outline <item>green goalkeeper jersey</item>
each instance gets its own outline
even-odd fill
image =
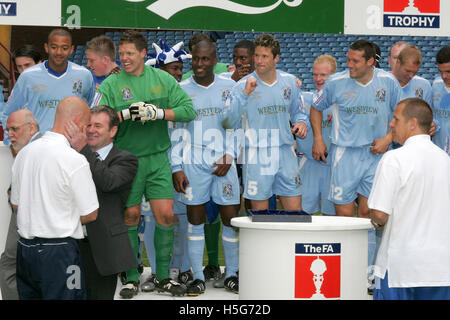
[[[193,120],[196,116],[191,99],[180,87],[174,78],[169,73],[146,65],[143,72],[140,76],[134,76],[127,73],[123,70],[118,74],[113,74],[107,77],[98,88],[94,100],[93,105],[107,105],[119,111],[129,107],[133,103],[142,101],[153,104],[162,109],[173,109],[175,116],[175,121],[187,122]],[[140,122],[134,122],[130,120],[125,120],[120,125],[115,141],[118,148],[126,150],[140,157],[166,151],[171,145],[168,131],[167,120],[162,120],[149,121],[144,124]]]

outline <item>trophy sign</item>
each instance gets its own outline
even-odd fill
[[[440,29],[440,4],[444,1],[436,0],[417,1],[413,0],[384,0],[383,26],[391,28],[423,28],[427,29],[429,28]]]
[[[301,299],[339,299],[341,286],[341,243],[295,243],[295,270],[294,293],[294,298]]]
[[[420,14],[420,12],[418,8],[414,6],[414,0],[409,0],[409,4],[407,8],[406,6],[402,13],[407,14]]]
[[[313,274],[313,280],[316,290],[316,292],[312,295],[311,299],[324,299],[325,297],[321,292],[320,290],[322,285],[324,281],[324,275],[323,275],[327,269],[326,265],[324,261],[318,257],[317,258],[317,259],[312,262],[310,270]]]

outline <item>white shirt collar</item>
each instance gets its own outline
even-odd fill
[[[40,133],[38,130],[30,139],[28,143],[32,142],[32,140],[33,142],[35,138],[36,140],[36,138]]]
[[[64,143],[68,146],[70,147],[70,144],[66,137],[62,134],[51,131],[46,131],[44,135],[44,137],[51,140],[58,141]]]
[[[409,137],[405,142],[404,145],[410,143],[415,140],[431,140],[431,137],[427,134],[420,134]]]
[[[113,145],[112,141],[111,143],[107,145],[96,151],[99,155],[102,160],[105,160],[111,150],[113,146]]]

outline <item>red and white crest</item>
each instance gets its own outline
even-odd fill
[[[341,243],[297,243],[295,249],[295,288],[294,297],[300,299],[340,299],[341,277]]]

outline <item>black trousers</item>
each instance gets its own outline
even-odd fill
[[[81,300],[86,299],[85,283],[82,268],[81,257],[77,240],[72,238],[59,238],[49,239],[39,238],[29,239],[19,238],[17,249],[17,283],[19,299],[24,300],[40,299],[59,300]]]
[[[113,300],[116,289],[118,279],[117,274],[109,275],[104,276],[99,273],[94,261],[91,249],[89,243],[87,239],[79,240],[80,251],[82,256],[82,264],[85,276],[86,282],[87,300]]]

